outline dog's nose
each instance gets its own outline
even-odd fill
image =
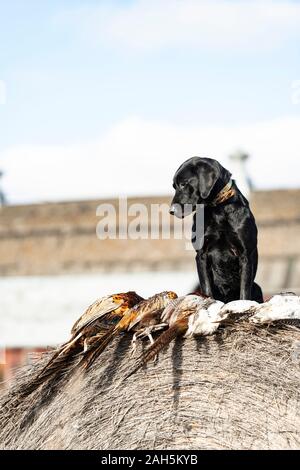
[[[172,204],[169,211],[170,214],[173,215],[175,214],[176,207],[175,204]]]

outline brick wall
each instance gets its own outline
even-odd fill
[[[34,275],[132,270],[194,269],[194,252],[185,250],[185,240],[98,240],[96,236],[96,225],[100,219],[95,215],[97,207],[103,200],[3,207],[0,213],[0,276],[25,275]],[[266,286],[267,290],[277,290],[281,288],[300,288],[300,190],[254,191],[251,201],[251,206],[256,218],[259,230],[259,280]],[[144,202],[150,211],[150,204],[170,203],[170,197],[155,197],[151,198],[131,198],[128,203]],[[113,203],[117,206],[118,200],[106,200]]]
[[[0,365],[0,387],[6,387],[11,381],[15,375],[19,367],[33,362],[39,359],[42,353],[48,349],[46,348],[28,348],[17,347],[13,348],[6,348],[4,355],[4,361]]]

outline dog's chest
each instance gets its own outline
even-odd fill
[[[201,245],[200,249],[210,255],[214,258],[218,258],[218,261],[234,262],[235,263],[239,255],[239,244],[237,234],[230,222],[230,218],[226,212],[221,208],[215,208],[213,209],[207,208],[204,213],[203,224],[197,227],[196,232],[195,231],[196,217],[194,220],[193,233],[197,233],[198,239],[201,239]],[[197,251],[197,246],[194,245],[195,249]]]
[[[223,252],[223,258],[226,253],[230,257],[236,257],[239,255],[237,246],[236,235],[227,220],[225,216],[219,215],[221,216],[207,218],[204,224],[203,242],[203,250],[210,252],[215,250]]]

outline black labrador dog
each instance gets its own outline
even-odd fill
[[[193,236],[192,241],[197,253],[196,260],[200,286],[200,290],[206,295],[225,302],[241,299],[255,300],[263,303],[263,297],[261,289],[254,281],[257,269],[258,254],[257,249],[257,229],[254,217],[250,210],[248,202],[231,178],[231,173],[216,160],[208,158],[193,157],[183,163],[176,172],[173,181],[173,186],[176,192],[171,204],[170,213],[178,217],[184,217],[194,211]],[[201,207],[204,208],[204,227],[197,227],[197,214]]]

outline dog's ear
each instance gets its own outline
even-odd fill
[[[205,200],[208,198],[217,181],[221,175],[220,166],[204,161],[198,161],[196,165],[196,169],[198,177],[199,183],[199,190],[201,198]]]

